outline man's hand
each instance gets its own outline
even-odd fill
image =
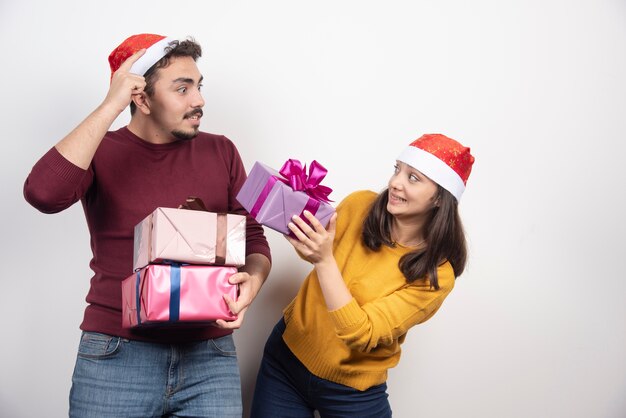
[[[236,302],[228,295],[224,295],[223,297],[231,312],[238,315],[237,319],[233,321],[216,320],[216,324],[219,328],[230,329],[237,329],[241,326],[245,312],[256,296],[262,284],[262,280],[249,274],[246,272],[239,272],[230,277],[229,282],[232,284],[239,284],[239,295]]]
[[[240,269],[240,271],[229,278],[230,284],[239,284],[239,295],[236,302],[227,295],[223,295],[224,299],[232,313],[237,314],[238,318],[233,321],[216,320],[216,326],[225,329],[237,329],[241,327],[245,313],[248,307],[256,297],[270,270],[271,266],[269,261],[264,255],[258,254],[252,254],[246,257],[246,265]]]
[[[146,85],[145,79],[143,76],[131,73],[130,70],[133,64],[147,51],[143,49],[137,52],[127,59],[113,75],[111,81],[109,91],[105,99],[103,104],[112,106],[119,110],[120,113],[129,105],[134,95],[142,94]]]
[[[144,54],[146,50],[140,50],[125,61],[113,75],[108,93],[103,102],[73,130],[54,146],[68,160],[82,169],[87,170],[103,137],[121,112],[129,105],[133,95],[143,94],[145,83],[144,77],[129,73],[130,68],[136,60]]]

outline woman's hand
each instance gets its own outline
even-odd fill
[[[287,239],[302,256],[314,265],[324,298],[328,309],[332,311],[341,308],[352,300],[352,296],[343,279],[333,254],[333,243],[335,234],[337,213],[333,214],[326,229],[321,224],[310,212],[304,210],[304,216],[310,221],[310,226],[298,216],[294,216],[292,221],[288,226],[297,239],[286,235]]]
[[[333,214],[330,220],[327,228],[324,228],[317,218],[310,212],[305,210],[303,214],[309,222],[310,226],[301,217],[294,215],[288,226],[297,239],[287,236],[285,237],[303,257],[315,265],[321,264],[329,262],[334,262],[333,251],[333,243],[335,234],[337,213]]]

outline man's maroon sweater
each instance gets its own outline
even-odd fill
[[[121,281],[133,273],[133,227],[158,207],[178,207],[189,196],[201,197],[209,211],[234,213],[247,215],[247,254],[260,253],[270,258],[270,250],[261,227],[234,198],[246,177],[244,166],[235,145],[224,136],[201,133],[192,140],[180,140],[166,144],[152,144],[141,139],[125,128],[107,134],[102,141],[88,169],[84,170],[69,162],[54,148],[50,149],[34,166],[24,185],[25,199],[43,213],[56,213],[81,200],[89,229],[93,256],[90,266],[94,273],[86,299],[88,303],[80,329],[140,340],[166,343],[194,341],[222,336],[232,332],[214,327],[131,330],[122,328],[121,307]],[[76,280],[80,278],[66,276],[65,280]]]

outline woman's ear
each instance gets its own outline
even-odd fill
[[[136,108],[140,111],[145,115],[149,115],[150,113],[150,102],[148,97],[146,93],[144,92],[139,93],[141,94],[136,94],[132,96],[132,99],[135,104]]]
[[[438,190],[436,194],[436,196],[433,203],[433,206],[438,208],[440,206],[443,193],[441,186],[438,186]]]

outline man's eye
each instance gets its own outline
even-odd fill
[[[186,87],[181,87],[176,90],[180,93],[185,93],[187,89]]]
[[[198,86],[198,91],[202,91],[201,90],[203,86],[204,85],[200,84]]]

